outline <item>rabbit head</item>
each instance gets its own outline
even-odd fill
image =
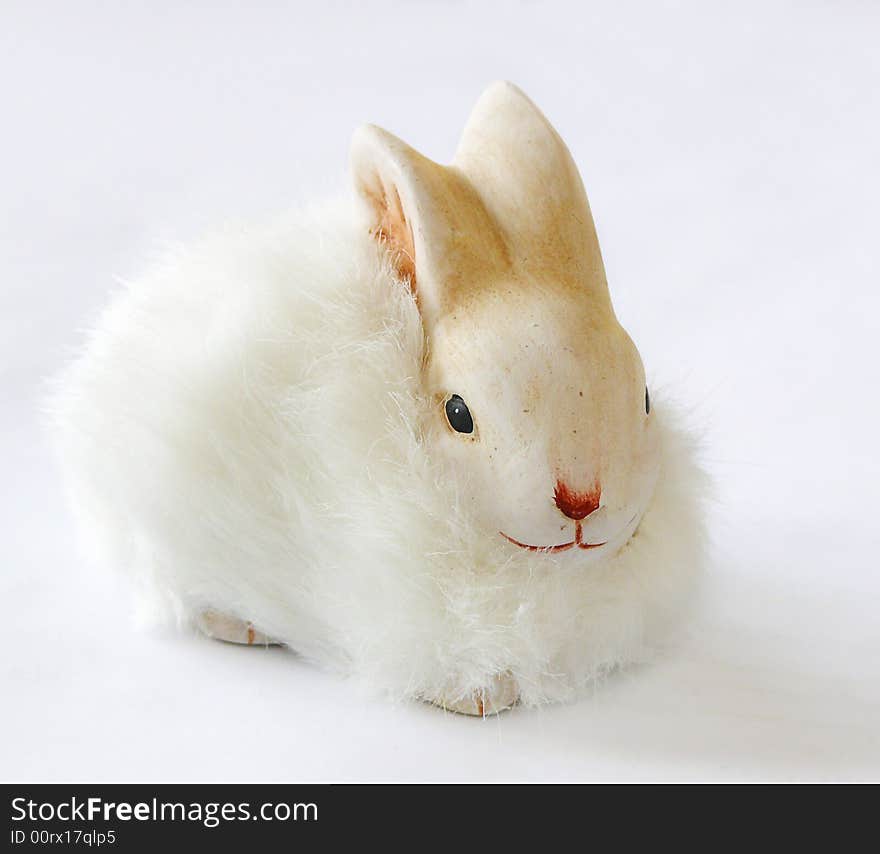
[[[366,125],[356,133],[352,147],[352,169],[356,188],[367,209],[372,234],[386,245],[398,275],[412,290],[425,331],[424,391],[433,404],[424,427],[426,441],[449,460],[459,484],[460,499],[485,524],[487,536],[504,538],[510,548],[561,554],[583,561],[614,553],[631,537],[651,499],[660,466],[660,445],[639,353],[613,312],[596,234],[585,190],[569,150],[538,108],[516,87],[502,82],[489,88],[474,108],[451,166],[437,165],[382,129]]]

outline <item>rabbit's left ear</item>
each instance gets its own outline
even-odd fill
[[[426,327],[432,325],[440,315],[449,310],[458,296],[499,272],[505,266],[507,251],[501,236],[472,185],[458,170],[435,163],[386,131],[367,124],[356,131],[351,145],[351,168],[356,192],[366,206],[372,234],[388,248],[391,260],[399,276],[408,282],[415,296]]]
[[[485,91],[474,108],[463,133],[453,164],[472,182],[497,226],[506,236],[514,266],[542,279],[569,283],[603,303],[609,300],[602,258],[587,196],[577,167],[566,145],[541,111],[519,88],[508,82],[498,82]]]

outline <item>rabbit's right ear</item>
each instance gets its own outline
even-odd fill
[[[416,299],[425,325],[429,328],[464,290],[472,288],[481,277],[495,270],[496,263],[503,263],[506,252],[501,237],[470,182],[457,170],[435,163],[383,129],[366,124],[355,132],[351,148],[351,170],[356,192],[366,206],[372,235],[388,248],[391,260],[400,278],[407,281]]]
[[[425,159],[402,141],[378,127],[366,125],[356,131],[351,148],[351,168],[356,190],[361,199],[367,204],[372,234],[387,246],[394,267],[401,278],[408,281],[412,290],[416,292],[416,254],[415,239],[419,231],[417,223],[423,218],[425,201],[419,198],[418,187],[421,172],[427,171],[426,165],[419,162]],[[423,253],[420,245],[420,260]]]

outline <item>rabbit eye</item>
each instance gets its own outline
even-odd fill
[[[648,389],[646,385],[645,392],[645,405],[646,415],[650,413],[650,399]]]
[[[457,432],[467,434],[473,433],[474,425],[472,417],[467,406],[463,400],[459,395],[453,395],[445,402],[445,410],[447,419],[451,427]]]

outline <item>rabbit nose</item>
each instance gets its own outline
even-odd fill
[[[565,516],[577,521],[584,519],[598,508],[600,503],[601,489],[597,483],[589,492],[577,492],[571,489],[562,480],[557,480],[554,492],[555,503]]]

